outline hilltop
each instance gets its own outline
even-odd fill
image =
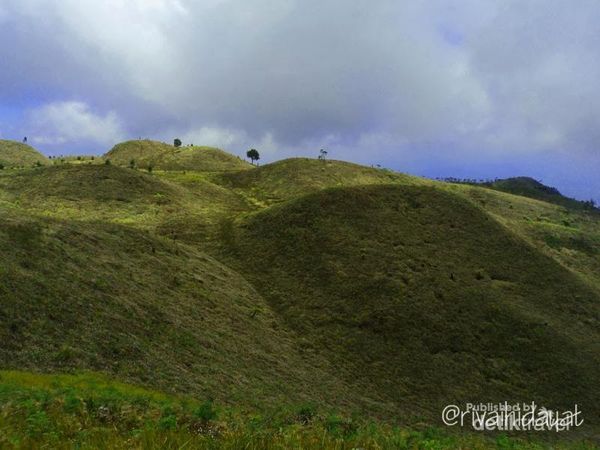
[[[26,144],[14,141],[6,140],[0,140],[0,164],[5,168],[28,167],[39,165],[46,165],[50,164],[48,158],[30,146]]]
[[[156,169],[163,170],[190,170],[212,172],[218,172],[249,169],[251,165],[235,156],[213,147],[195,146],[176,147],[160,142],[148,140],[136,140],[118,144],[105,154],[104,158],[115,164],[123,166],[130,166],[132,159],[136,167],[145,169],[151,166]]]
[[[267,205],[287,200],[331,187],[377,184],[399,183],[406,184],[425,184],[426,182],[419,178],[384,170],[367,167],[343,161],[329,160],[325,161],[306,158],[290,158],[262,166],[250,171],[228,173],[218,177],[215,181],[249,198],[254,204]]]

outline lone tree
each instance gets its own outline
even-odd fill
[[[326,150],[322,149],[321,149],[319,153],[320,153],[318,157],[319,160],[326,160],[328,153]]]
[[[258,161],[260,158],[259,152],[255,149],[251,149],[247,152],[247,156],[250,160],[251,159],[252,164],[254,164],[254,161]]]
[[[182,142],[179,138],[175,138],[177,139],[174,139],[174,147],[179,148],[177,147],[181,147],[182,143]]]

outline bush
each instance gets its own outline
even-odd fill
[[[4,164],[0,163],[0,170],[3,170],[5,168]]]
[[[217,419],[217,413],[213,406],[212,401],[208,400],[202,404],[195,410],[194,415],[197,418],[203,421],[208,422]]]
[[[110,159],[106,159],[104,163],[106,165],[111,165],[111,163]]]
[[[306,425],[310,423],[314,419],[315,415],[315,410],[312,406],[308,405],[304,405],[306,406],[301,407],[297,414],[297,419],[301,424]]]

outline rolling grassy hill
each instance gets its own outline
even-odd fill
[[[348,394],[342,385],[320,376],[320,371],[306,364],[298,353],[296,343],[261,297],[244,279],[230,269],[199,250],[141,231],[122,226],[97,222],[87,223],[36,218],[8,210],[1,210],[3,219],[0,225],[0,280],[0,318],[0,365],[5,368],[50,371],[80,369],[102,371],[162,389],[212,397],[224,403],[237,401],[245,405],[291,401],[300,402],[323,396],[325,404],[335,403],[323,393],[328,386],[342,398]]]
[[[165,144],[137,141],[118,145],[106,156],[113,164],[70,164],[0,172],[0,343],[0,368],[57,372],[86,369],[165,391],[214,399],[221,404],[261,411],[277,406],[307,404],[395,424],[439,424],[440,409],[448,403],[520,400],[568,410],[577,402],[585,412],[586,424],[580,435],[598,436],[600,309],[600,222],[594,213],[482,187],[442,183],[338,161],[292,159],[254,168],[233,156],[191,148],[175,149]],[[139,168],[155,163],[153,173],[126,168],[132,158]]]
[[[14,141],[4,140],[0,140],[0,167],[8,168],[25,167],[31,167],[37,165],[46,165],[50,163],[46,157],[29,145]]]
[[[189,170],[215,172],[250,169],[251,165],[235,156],[213,147],[188,146],[179,148],[159,142],[147,140],[139,140],[120,143],[103,156],[116,165],[129,166],[133,160],[136,166],[145,169],[151,166],[156,169],[163,170]]]
[[[292,158],[259,167],[250,171],[229,173],[216,177],[214,181],[234,190],[249,199],[251,203],[261,206],[265,206],[331,187],[377,184],[399,183],[404,184],[427,184],[426,180],[419,178],[384,170],[371,168],[347,162],[331,160],[326,161],[304,158]]]
[[[431,421],[444,404],[485,397],[491,401],[535,399],[540,403],[566,406],[578,398],[594,417],[598,400],[593,387],[600,367],[598,317],[600,310],[597,294],[551,258],[546,257],[461,198],[429,187],[395,186],[371,186],[326,190],[262,212],[241,221],[235,235],[230,237],[225,251],[234,262],[229,263],[248,278],[312,351],[335,361],[341,376],[374,399],[388,401],[407,410],[417,404]]]

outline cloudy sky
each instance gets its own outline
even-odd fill
[[[255,146],[266,161],[292,156],[315,156],[325,147],[333,158],[375,164],[419,175],[480,178],[530,175],[581,199],[600,198],[600,3],[596,0],[29,0],[0,0],[0,138],[19,139],[26,135],[32,144],[47,154],[102,153],[119,141],[141,137],[169,141],[178,136],[186,143],[217,145],[239,155]]]

